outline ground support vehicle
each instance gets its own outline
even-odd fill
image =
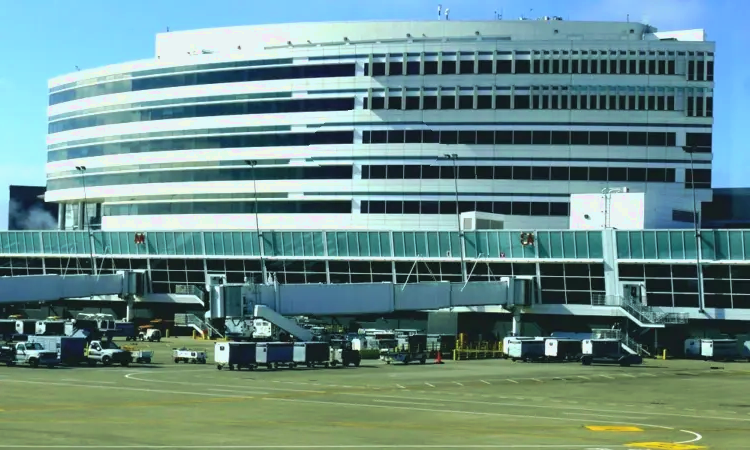
[[[27,341],[41,344],[45,350],[56,353],[61,364],[71,366],[75,366],[86,361],[86,351],[87,341],[85,338],[64,336],[29,336]]]
[[[21,342],[13,344],[4,345],[0,351],[0,362],[4,363],[8,366],[19,365],[28,365],[33,368],[44,366],[52,368],[60,364],[56,352],[45,350],[41,344],[33,342]]]
[[[398,348],[381,353],[381,358],[388,364],[395,362],[401,362],[405,364],[418,360],[420,364],[425,364],[429,354],[427,347],[427,335],[423,334],[412,334],[404,337],[405,343]]]
[[[249,370],[253,370],[257,367],[256,354],[256,343],[248,342],[216,342],[214,356],[217,369],[221,370],[226,366],[231,372],[235,369],[240,370],[245,367]]]
[[[123,350],[129,351],[131,355],[131,362],[141,364],[150,364],[153,358],[154,352],[150,350],[141,350],[136,347],[132,346],[122,346]]]
[[[122,349],[110,340],[98,341],[100,340],[92,340],[87,346],[85,354],[89,365],[94,366],[99,362],[106,366],[110,366],[114,364],[119,364],[124,367],[128,366],[131,362],[132,358],[130,352]]]
[[[618,364],[623,367],[634,365],[642,364],[643,360],[639,355],[631,354],[623,351],[621,342],[616,339],[602,338],[600,339],[587,339],[582,341],[582,354],[581,361],[583,365],[591,365],[592,363],[613,364]]]
[[[173,359],[176,364],[181,362],[195,364],[206,364],[207,360],[207,356],[205,351],[200,351],[192,350],[185,348],[180,349],[173,349]]]
[[[288,342],[265,342],[256,344],[256,361],[258,366],[262,365],[269,369],[277,369],[281,366],[286,366],[290,368],[294,367],[294,343]]]
[[[311,368],[320,365],[325,366],[330,365],[330,344],[323,342],[298,342],[294,344],[293,359],[294,366],[303,365]]]

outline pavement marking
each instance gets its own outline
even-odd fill
[[[516,381],[511,379],[507,379],[505,380],[513,383],[518,384],[518,381]]]
[[[614,379],[614,377],[606,375],[598,375],[601,377],[609,379]]]
[[[394,406],[328,401],[312,400],[275,398],[268,397],[261,400],[297,403],[303,403],[323,405],[342,406],[347,406],[365,408],[375,408],[394,409],[440,413],[449,413],[479,416],[512,417],[526,419],[537,419],[576,422],[580,422],[580,419],[573,418],[523,415],[511,413],[482,412],[476,411],[455,410],[424,408],[417,408],[406,406]],[[629,425],[649,427],[670,430],[675,430],[675,428],[666,426],[631,422],[616,421],[615,423],[619,425]]]
[[[177,391],[141,388],[136,388],[117,386],[104,386],[85,384],[59,383],[55,382],[48,382],[24,380],[2,379],[0,382],[7,383],[17,383],[36,384],[71,387],[91,388],[95,389],[100,388],[112,390],[135,391],[154,393],[169,394],[190,395],[216,397],[225,397],[249,399],[255,398],[248,396],[232,396],[204,393],[197,392]]]
[[[609,450],[604,447],[592,447],[592,445],[526,444],[515,444],[499,445],[495,444],[479,445],[404,445],[399,445],[231,445],[227,446],[217,445],[211,445],[212,449],[401,449],[405,448],[422,449],[536,449],[544,448],[558,449],[567,449],[576,448],[592,450]],[[203,450],[207,446],[175,445],[99,445],[94,446],[78,445],[4,445],[0,444],[0,448],[19,449],[23,448],[30,449],[190,449]]]
[[[404,386],[397,384],[396,385],[397,387],[401,389],[406,389]]]
[[[135,376],[146,374],[143,372],[134,372],[125,375],[125,378],[131,380],[149,383],[154,383],[173,384],[190,386],[203,387],[208,383],[180,382],[182,381],[152,380]],[[327,391],[306,390],[285,388],[274,388],[263,385],[262,389],[277,391],[279,391],[313,393],[319,393],[323,394]],[[224,387],[238,389],[242,389],[247,387],[247,385],[228,385],[211,383],[211,386],[218,387]]]
[[[435,386],[434,385],[427,382],[424,383],[424,384],[433,388],[435,388]]]
[[[619,374],[626,377],[635,378],[635,376],[630,374],[625,373],[621,373],[623,374]]]
[[[89,383],[110,384],[117,384],[116,382],[110,381],[101,381],[89,380],[73,379],[65,378],[60,380],[61,381],[72,382]]]
[[[375,399],[377,400],[373,400],[374,402],[381,403],[403,404],[415,405],[432,406],[445,406],[444,404],[438,403],[423,403],[407,401],[389,400],[381,400]]]
[[[641,372],[640,376],[655,377],[656,377],[656,375],[648,373],[644,373],[646,372],[642,373]]]
[[[541,382],[540,383],[544,381],[541,380],[536,378],[532,378],[530,379],[537,382]]]
[[[580,376],[579,374],[578,378],[581,378],[586,380],[590,380],[591,379],[585,376]]]
[[[438,401],[461,403],[479,404],[497,406],[513,406],[525,408],[539,408],[563,410],[575,412],[577,411],[598,413],[597,415],[601,417],[613,417],[600,414],[603,413],[615,413],[621,415],[614,418],[619,417],[623,414],[633,414],[645,416],[653,416],[676,417],[706,419],[706,415],[694,414],[696,415],[673,413],[633,411],[625,411],[618,409],[606,409],[586,408],[578,406],[570,406],[543,404],[534,405],[530,404],[499,402],[492,402],[462,399],[458,398],[454,399],[448,399],[441,397]],[[342,392],[338,395],[365,397],[390,398],[401,399],[408,399],[428,401],[435,401],[431,398],[411,396],[407,397],[401,396],[374,395],[361,393]],[[750,422],[750,419],[735,417],[716,417],[712,416],[707,418],[711,420],[721,420],[743,422]],[[523,400],[523,398],[517,397],[514,399]]]
[[[481,382],[485,384],[489,385],[492,384],[484,380],[478,380]]]
[[[707,447],[703,446],[688,444],[684,444],[664,442],[640,442],[638,443],[629,443],[625,445],[628,447],[642,448],[652,450],[693,450],[706,449]]]
[[[692,434],[695,436],[693,439],[679,442],[676,442],[676,444],[687,444],[691,443],[696,442],[702,439],[702,435],[698,433],[688,430],[680,430],[680,431],[685,433]]]
[[[463,386],[462,387],[465,385],[461,384],[463,383],[457,382],[454,381],[453,383],[459,386]]]
[[[645,431],[641,428],[633,426],[609,426],[593,425],[589,425],[584,427],[590,431],[613,432],[642,432]]]
[[[252,391],[241,389],[243,390],[234,389],[236,390],[222,389],[212,388],[208,388],[207,391],[218,392],[233,392],[237,393],[239,392],[252,394],[263,395],[272,395],[268,392]]]

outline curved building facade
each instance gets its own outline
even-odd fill
[[[105,230],[246,229],[291,229],[456,230],[458,213],[479,211],[513,229],[568,228],[571,195],[624,187],[660,198],[651,206],[663,226],[692,226],[693,185],[698,202],[710,200],[714,48],[700,30],[662,34],[642,23],[539,21],[318,23],[238,27],[157,34],[155,58],[66,74],[50,81],[47,181],[46,200],[60,203],[60,227],[67,229],[101,226]]]

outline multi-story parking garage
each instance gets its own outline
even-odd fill
[[[601,192],[603,188],[627,186],[631,192],[657,192],[665,200],[657,226],[680,228],[693,224],[692,186],[699,201],[710,201],[714,44],[704,40],[703,31],[660,33],[650,26],[633,23],[541,21],[332,23],[256,26],[166,33],[157,35],[155,58],[76,72],[50,81],[47,201],[61,203],[60,226],[69,230],[101,225],[104,230],[336,230],[456,230],[456,213],[474,211],[497,214],[506,228],[568,228],[569,194]]]

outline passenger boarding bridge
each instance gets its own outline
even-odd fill
[[[219,304],[232,296],[243,298],[244,305],[261,304],[287,315],[385,314],[396,311],[445,309],[508,312],[510,307],[536,314],[624,317],[643,328],[658,328],[692,319],[750,320],[750,249],[750,230],[702,230],[699,247],[693,230],[659,230],[625,231],[608,229],[592,231],[552,230],[449,232],[365,232],[361,231],[237,232],[190,231],[168,232],[101,232],[29,231],[0,233],[0,276],[15,276],[0,279],[0,303],[13,303],[106,295],[107,301],[132,295],[133,302],[203,303],[216,314],[221,314]],[[133,272],[142,277],[142,293],[123,289],[120,272]]]

